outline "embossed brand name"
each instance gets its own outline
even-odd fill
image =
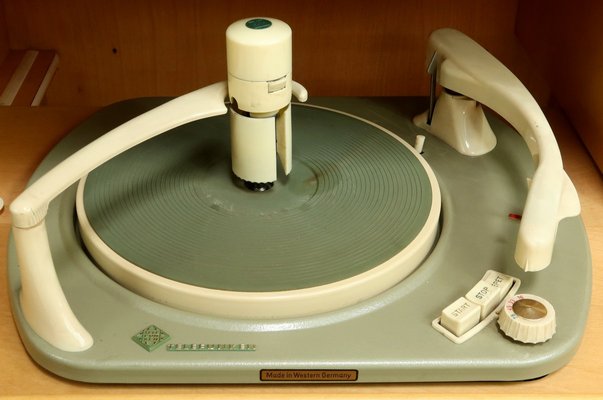
[[[174,352],[183,351],[249,351],[256,351],[256,344],[217,344],[195,343],[191,344],[169,344],[165,347],[167,351],[176,351]]]

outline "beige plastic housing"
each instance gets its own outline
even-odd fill
[[[269,18],[249,18],[235,22],[229,26],[226,32],[226,43],[228,78],[228,91],[231,102],[236,103],[238,109],[251,113],[273,113],[287,106],[291,100],[292,88],[292,32],[289,26],[280,20]]]
[[[228,83],[229,98],[233,106],[231,112],[232,169],[236,176],[248,182],[275,182],[277,175],[277,153],[286,174],[290,174],[292,167],[292,141],[290,104],[292,94],[304,103],[307,98],[307,91],[298,83],[292,81],[292,33],[290,27],[280,20],[269,18],[248,18],[236,22],[230,25],[226,32]]]
[[[465,96],[449,94],[444,90],[438,98],[430,125],[426,124],[428,111],[415,117],[413,122],[441,139],[462,154],[470,156],[478,156],[490,152],[496,145],[496,138],[486,118],[481,105],[474,100]]]
[[[276,126],[274,117],[266,118],[251,118],[243,116],[231,109],[230,112],[231,146],[232,169],[236,176],[248,181],[255,182],[274,182],[277,178],[276,155]]]
[[[428,45],[429,60],[435,62],[437,80],[442,86],[487,106],[507,120],[523,137],[532,155],[536,168],[533,176],[527,179],[530,183],[516,244],[515,259],[519,266],[526,271],[535,271],[542,270],[550,264],[554,247],[558,224],[561,219],[580,214],[580,204],[576,190],[563,168],[560,152],[551,128],[538,104],[521,82],[501,63],[478,44],[464,34],[453,29],[440,29],[431,34]],[[463,137],[467,133],[458,129],[449,129],[447,142],[453,142]]]

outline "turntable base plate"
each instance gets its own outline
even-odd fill
[[[559,226],[557,247],[550,267],[536,274],[520,271],[512,257],[519,224],[507,214],[521,212],[526,196],[525,177],[533,175],[533,160],[521,137],[495,115],[486,114],[499,142],[491,153],[478,157],[462,156],[441,141],[413,126],[411,118],[428,106],[426,98],[312,98],[313,103],[342,110],[370,120],[412,142],[418,133],[427,135],[423,157],[437,174],[443,210],[437,243],[413,273],[389,289],[340,309],[297,317],[275,319],[222,317],[204,313],[193,313],[152,300],[118,284],[99,268],[82,246],[75,220],[76,186],[70,188],[50,204],[46,222],[58,279],[75,314],[94,338],[94,345],[85,352],[71,353],[58,350],[36,335],[25,320],[19,299],[21,282],[14,240],[8,242],[8,288],[14,320],[29,355],[43,367],[63,377],[90,382],[149,383],[265,383],[261,371],[287,374],[321,371],[348,374],[359,382],[500,381],[533,379],[550,373],[567,364],[578,349],[588,318],[591,284],[591,261],[586,233],[580,217],[567,218]],[[461,346],[453,343],[430,326],[443,308],[465,294],[490,268],[521,279],[522,290],[548,299],[557,312],[557,332],[551,341],[534,346],[520,345],[502,335],[495,323]],[[166,99],[138,99],[109,106],[75,129],[50,152],[32,177],[32,182],[75,151],[105,133],[107,129],[166,101]],[[169,336],[169,341],[149,352],[132,339],[133,335],[159,330]],[[300,154],[302,144],[296,142],[296,173],[308,174],[312,171]],[[194,123],[173,134],[198,134]],[[211,167],[230,177],[219,158]],[[282,200],[280,211],[287,204],[296,211],[303,204]],[[306,109],[296,108],[295,121],[302,123]],[[316,196],[310,198],[307,190],[301,201],[306,208]],[[319,304],[332,302],[333,295],[318,300]],[[226,194],[214,192],[221,200],[227,200]],[[294,236],[285,243],[297,243]],[[195,162],[200,163],[209,158],[197,158]],[[242,307],[250,303],[244,297]],[[185,351],[169,351],[175,347]]]

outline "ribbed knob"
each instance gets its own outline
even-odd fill
[[[499,315],[498,323],[502,331],[508,336],[515,340],[525,343],[540,343],[549,340],[554,334],[556,330],[556,322],[555,311],[551,304],[546,300],[540,297],[529,294],[518,294],[509,299],[505,304]]]

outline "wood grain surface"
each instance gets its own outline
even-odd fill
[[[226,78],[225,29],[235,20],[255,16],[270,16],[287,22],[293,30],[294,78],[308,87],[310,95],[424,95],[428,93],[425,45],[428,36],[434,29],[453,26],[476,39],[512,67],[522,60],[521,50],[513,46],[517,0],[426,0],[422,1],[378,0],[369,1],[325,0],[288,1],[272,0],[214,2],[194,0],[82,0],[78,1],[62,0],[0,0],[4,4],[10,47],[14,49],[55,49],[62,62],[47,95],[48,105],[103,105],[127,98],[162,95],[178,95]],[[519,75],[529,70],[519,66]]]
[[[576,0],[571,2],[559,1],[536,0],[521,3],[518,14],[516,31],[519,39],[542,76],[550,83],[554,95],[579,133],[599,167],[603,171],[603,97],[601,93],[603,86],[603,1]]]

